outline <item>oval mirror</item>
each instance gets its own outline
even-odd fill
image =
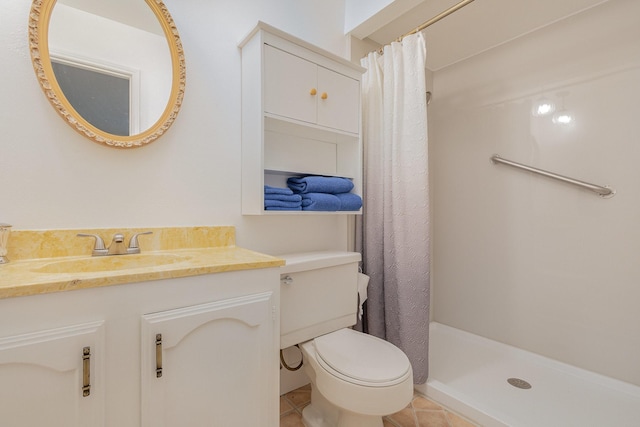
[[[30,14],[29,37],[32,62],[39,82],[48,100],[69,125],[81,134],[98,143],[119,148],[134,148],[148,144],[164,134],[174,121],[181,107],[185,84],[185,59],[179,35],[171,15],[161,0],[33,0]]]

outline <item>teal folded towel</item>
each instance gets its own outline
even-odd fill
[[[362,199],[359,195],[352,193],[342,193],[334,195],[340,200],[341,204],[339,210],[344,211],[358,211],[362,206]]]
[[[310,211],[336,211],[340,210],[341,203],[339,198],[332,194],[322,193],[306,193],[302,195],[302,209]]]
[[[339,177],[313,176],[303,176],[301,177],[291,177],[287,179],[287,186],[296,193],[327,193],[331,194],[346,193],[350,192],[354,186],[350,179]]]
[[[273,186],[264,185],[264,191],[265,195],[268,194],[272,194],[289,195],[294,194],[292,190],[288,188],[272,187]]]

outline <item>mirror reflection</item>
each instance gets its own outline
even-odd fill
[[[68,102],[87,122],[106,133],[117,136],[131,136],[147,131],[161,118],[170,99],[172,87],[172,59],[167,40],[157,17],[144,0],[58,0],[51,14],[48,33],[48,46],[51,63],[56,80]]]

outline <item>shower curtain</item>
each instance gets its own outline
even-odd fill
[[[383,56],[374,51],[360,61],[367,70],[363,77],[364,198],[363,217],[358,221],[356,243],[363,256],[363,271],[370,276],[364,331],[393,343],[406,353],[412,365],[415,384],[425,383],[428,375],[428,342],[430,270],[429,203],[427,168],[427,127],[425,61],[426,50],[423,35],[418,33],[385,47]]]

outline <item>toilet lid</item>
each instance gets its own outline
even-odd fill
[[[376,337],[348,329],[342,329],[314,339],[314,344],[318,361],[328,370],[338,373],[340,378],[353,383],[371,385],[392,385],[404,381],[411,372],[410,362],[405,354],[392,344]]]

